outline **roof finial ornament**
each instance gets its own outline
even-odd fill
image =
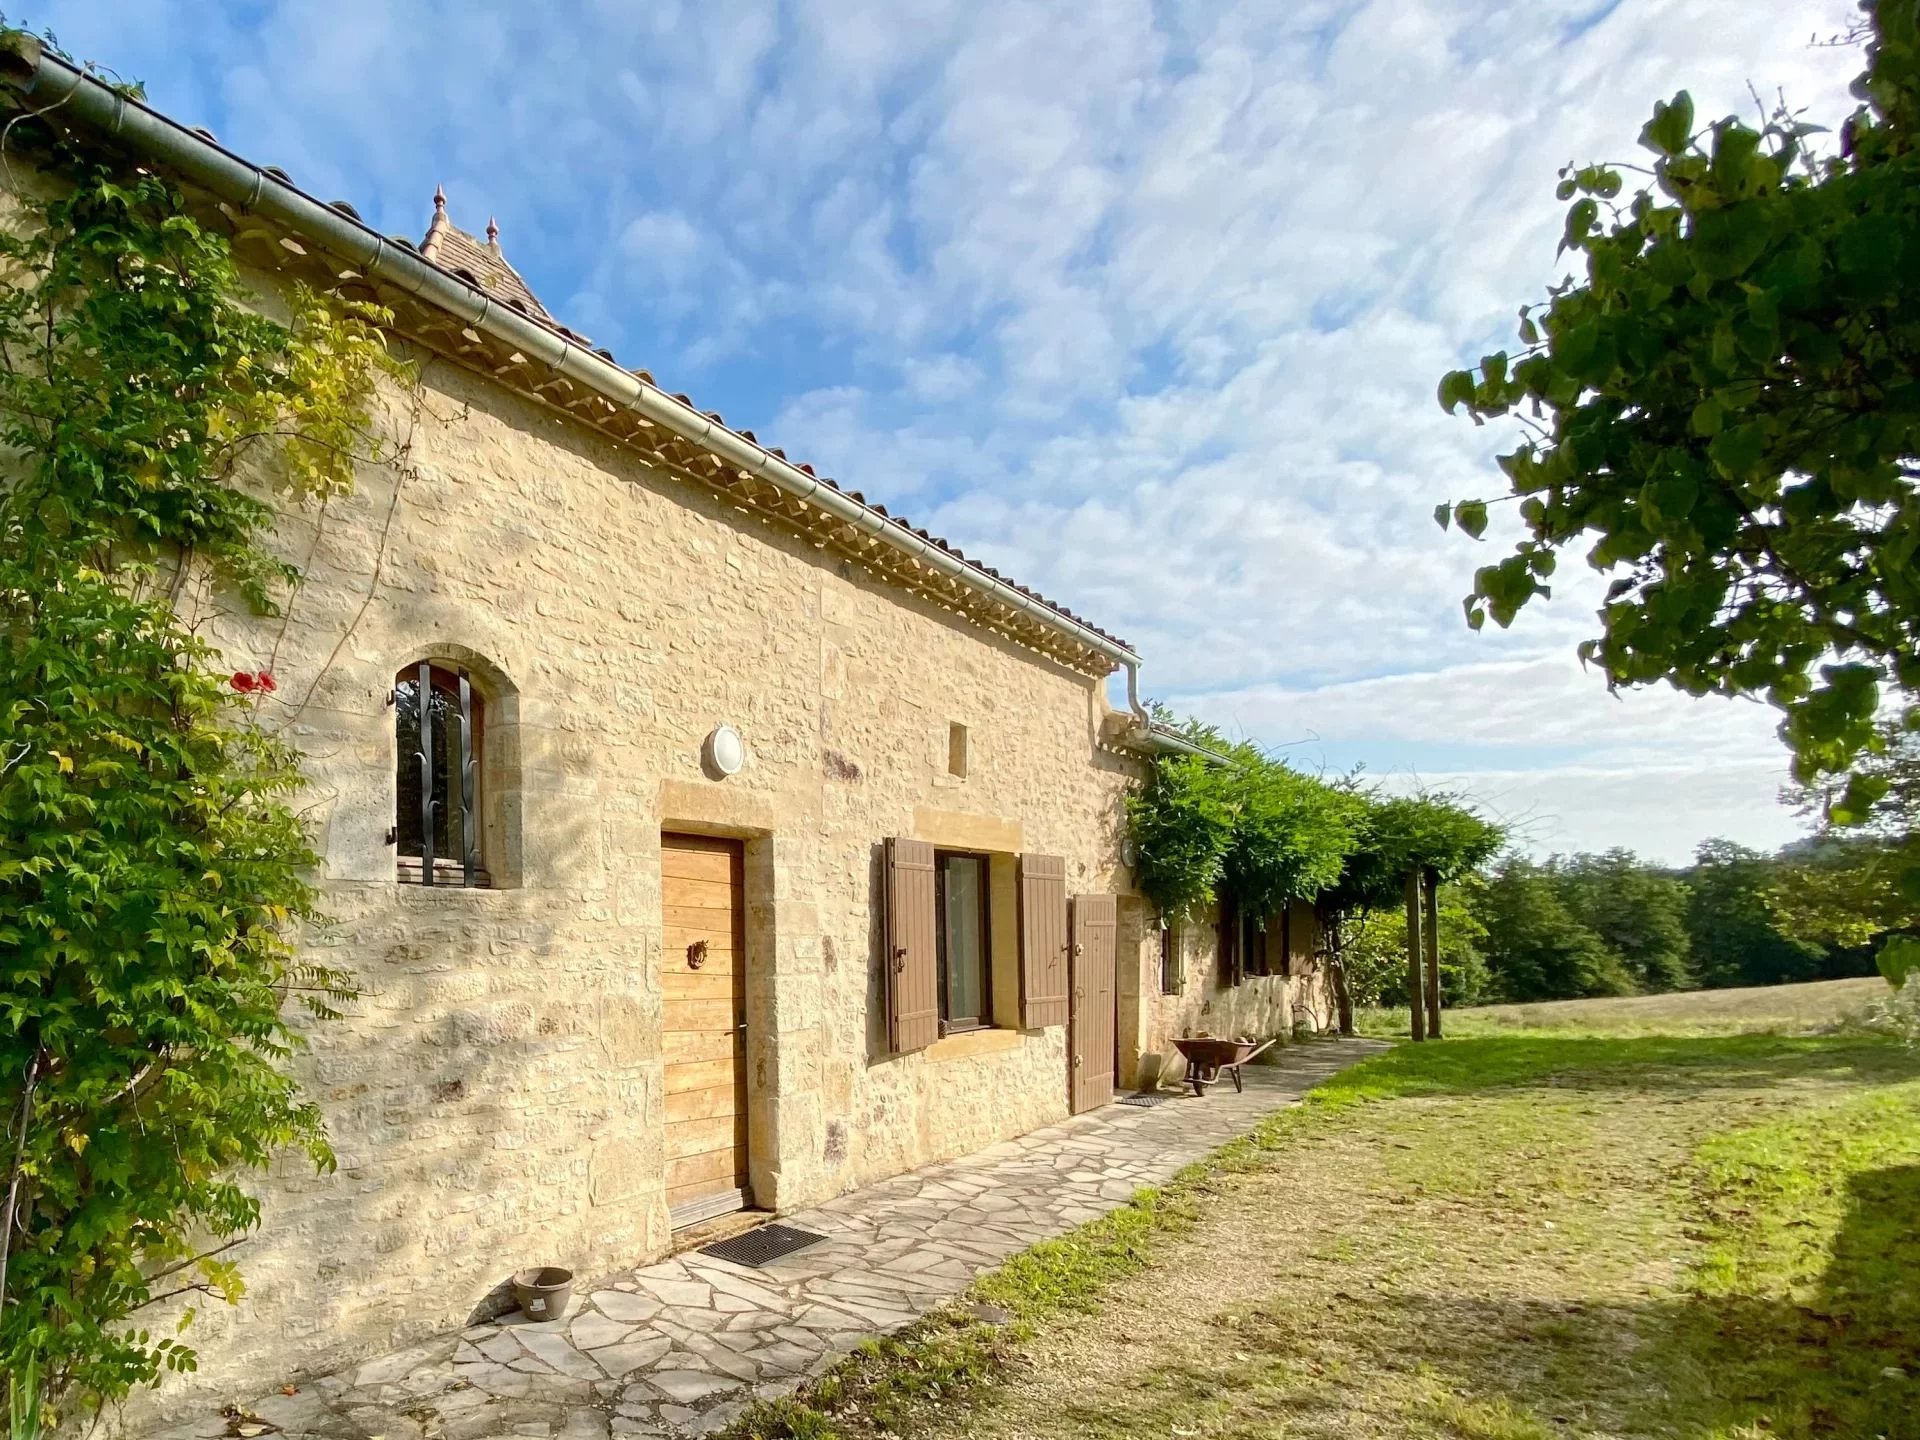
[[[443,186],[437,183],[434,198],[434,207],[436,216],[444,216],[446,208],[446,198]]]
[[[495,217],[490,216],[486,229],[486,234],[489,244],[497,248],[499,229]]]

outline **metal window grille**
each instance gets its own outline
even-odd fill
[[[462,885],[472,888],[489,883],[480,865],[477,808],[478,766],[476,713],[479,704],[465,669],[450,674],[424,661],[396,684],[397,729],[402,740],[400,793],[402,808],[395,834],[403,857],[418,853],[421,885],[440,884],[436,866],[443,854],[458,861]]]

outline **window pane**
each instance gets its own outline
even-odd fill
[[[438,859],[461,861],[464,856],[462,805],[459,707],[457,695],[441,688],[440,677],[436,672],[432,698],[432,713],[436,751],[434,763],[435,853]]]
[[[403,677],[396,682],[397,793],[396,820],[399,855],[418,859],[422,854],[420,739],[417,672],[411,677]]]
[[[986,937],[983,932],[984,863],[978,857],[950,856],[943,858],[944,898],[945,997],[948,1020],[956,1024],[977,1023],[984,1018],[986,993],[985,980]]]

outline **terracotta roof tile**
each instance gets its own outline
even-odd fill
[[[467,280],[481,290],[585,345],[586,341],[557,323],[534,295],[520,274],[507,262],[499,244],[497,224],[490,219],[485,242],[454,225],[447,217],[445,191],[436,189],[434,217],[418,249],[421,256]]]

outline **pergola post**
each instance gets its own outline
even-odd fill
[[[1424,992],[1422,981],[1422,928],[1420,871],[1416,866],[1407,872],[1404,882],[1407,934],[1407,976],[1412,1040],[1423,1041],[1426,1037],[1426,1022]]]
[[[1424,903],[1424,938],[1426,961],[1425,995],[1428,1038],[1439,1039],[1442,1035],[1440,974],[1439,970],[1437,892],[1439,880],[1437,872],[1430,868],[1425,872]]]

